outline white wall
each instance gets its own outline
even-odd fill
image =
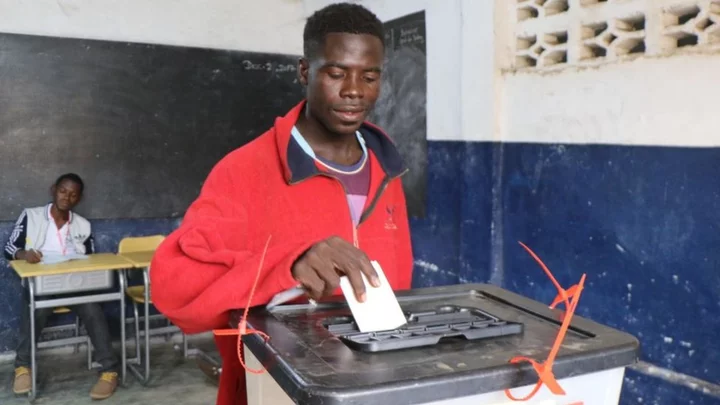
[[[566,30],[570,34],[567,43],[558,47],[567,50],[569,63],[544,67],[519,68],[506,61],[503,65],[502,97],[498,97],[503,142],[580,143],[680,146],[720,146],[720,101],[717,90],[720,86],[720,26],[716,24],[704,29],[708,19],[720,23],[720,0],[668,0],[605,2],[583,7],[578,0],[570,0],[569,12],[546,17],[541,10],[539,17],[519,22],[506,38],[514,44],[516,35],[536,35],[542,42],[544,33]],[[623,44],[616,39],[608,48],[608,56],[591,60],[582,60],[584,46],[590,41],[581,35],[583,26],[605,21],[616,35],[637,35],[645,39],[646,49],[641,55],[617,56],[612,48]],[[645,21],[643,31],[628,33],[616,27],[620,18],[639,18]],[[699,35],[699,45],[677,49],[672,36],[682,32]],[[527,2],[510,3],[505,15],[513,24],[517,8],[537,3]],[[700,9],[698,16],[684,24],[676,24],[677,16],[693,12]],[[547,50],[548,44],[541,42]]]
[[[301,0],[43,0],[0,0],[0,32],[112,40],[268,52],[298,54],[302,53],[302,32],[304,24],[304,6]]]
[[[503,105],[500,101],[504,98],[503,79],[500,68],[508,57],[507,38],[511,31],[507,23],[506,7],[507,0],[462,0],[461,5],[462,24],[461,45],[461,116],[461,131],[458,140],[473,141],[500,141],[503,133],[502,123]]]
[[[506,132],[502,140],[509,142],[570,143],[683,146],[720,146],[720,100],[717,89],[720,89],[720,55],[690,55],[658,59],[639,59],[630,62],[613,64],[591,69],[565,71],[553,74],[523,73],[508,73],[505,78],[505,119]]]

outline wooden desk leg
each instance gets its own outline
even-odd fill
[[[30,322],[31,358],[31,390],[29,396],[30,402],[35,400],[37,392],[36,388],[37,380],[36,347],[35,318],[35,280],[32,276],[28,281],[29,296],[30,300]]]

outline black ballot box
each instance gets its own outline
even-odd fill
[[[264,332],[269,337],[267,341],[255,334],[243,336],[245,362],[249,368],[267,370],[262,374],[246,373],[249,405],[268,405],[411,404],[446,405],[511,404],[506,388],[516,397],[526,397],[538,380],[538,374],[528,362],[510,363],[511,359],[521,355],[543,363],[551,350],[563,320],[564,309],[549,309],[547,305],[492,285],[482,284],[465,284],[402,291],[395,293],[408,322],[396,330],[367,333],[358,332],[343,296],[317,304],[292,304],[275,307],[271,311],[258,307],[248,311],[248,327]],[[574,315],[553,364],[552,371],[565,395],[554,395],[544,384],[531,399],[520,403],[570,405],[605,405],[618,404],[625,367],[637,361],[640,342],[633,336]],[[243,311],[234,311],[231,323],[236,328]]]

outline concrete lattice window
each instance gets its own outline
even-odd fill
[[[625,59],[641,55],[668,55],[682,49],[693,50],[720,49],[720,0],[513,0],[509,2],[515,17],[514,66],[519,69],[548,68],[560,68],[571,65],[589,65]]]
[[[705,2],[702,6],[695,4],[687,5],[669,8],[664,11],[662,16],[663,20],[663,39],[662,44],[665,49],[673,49],[706,44],[710,45],[715,44],[720,44],[720,1]]]

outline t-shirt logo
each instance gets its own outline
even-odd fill
[[[393,205],[390,205],[386,206],[386,215],[385,224],[384,226],[386,230],[395,230],[398,228],[397,227],[394,220],[395,206]]]

